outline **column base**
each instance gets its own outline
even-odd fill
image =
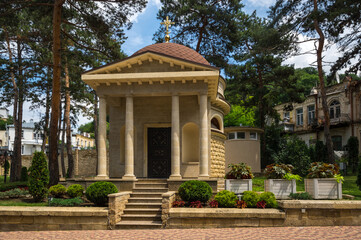
[[[208,175],[200,175],[199,174],[198,179],[203,180],[201,179],[206,180],[210,179],[210,176]]]
[[[182,179],[182,177],[179,173],[179,175],[173,175],[169,176],[169,180],[178,180]]]
[[[136,180],[136,179],[135,175],[124,175],[122,178],[122,180]]]
[[[106,175],[98,175],[93,178],[96,180],[105,180],[110,178]]]

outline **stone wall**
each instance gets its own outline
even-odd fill
[[[0,231],[40,231],[63,230],[104,230],[108,229],[108,208],[90,207],[87,208],[83,207],[38,207],[0,206]]]
[[[174,191],[170,191],[163,194],[162,195],[162,226],[163,228],[167,228],[168,219],[169,219],[170,210],[172,207],[172,203],[175,201],[176,197],[176,192]]]
[[[211,162],[211,177],[214,178],[224,178],[225,174],[225,142],[224,144],[226,137],[223,133],[213,132],[212,130],[211,143],[211,154],[210,158]]]
[[[108,195],[109,203],[108,207],[109,209],[109,217],[110,225],[114,226],[117,223],[121,220],[121,215],[122,215],[127,203],[129,198],[130,198],[130,193],[132,192],[122,192],[118,193],[110,194]]]

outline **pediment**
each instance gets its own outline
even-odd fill
[[[82,75],[108,74],[136,73],[159,72],[169,72],[192,71],[219,71],[219,69],[214,67],[185,60],[173,57],[155,53],[149,52],[145,52],[145,53],[130,57],[95,69],[86,72]]]

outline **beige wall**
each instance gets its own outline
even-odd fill
[[[6,131],[4,130],[5,131],[0,131],[0,147],[3,146],[7,146]]]

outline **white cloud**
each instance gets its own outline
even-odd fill
[[[153,6],[156,6],[158,10],[159,9],[160,9],[162,5],[160,1],[161,0],[149,0],[146,6],[141,12],[137,12],[129,18],[130,22],[134,23],[138,23],[138,20],[139,16],[143,15],[143,14]]]
[[[247,2],[251,5],[256,7],[260,7],[267,8],[274,4],[277,1],[273,0],[248,0],[244,1],[247,3]],[[245,5],[247,5],[246,3]]]

